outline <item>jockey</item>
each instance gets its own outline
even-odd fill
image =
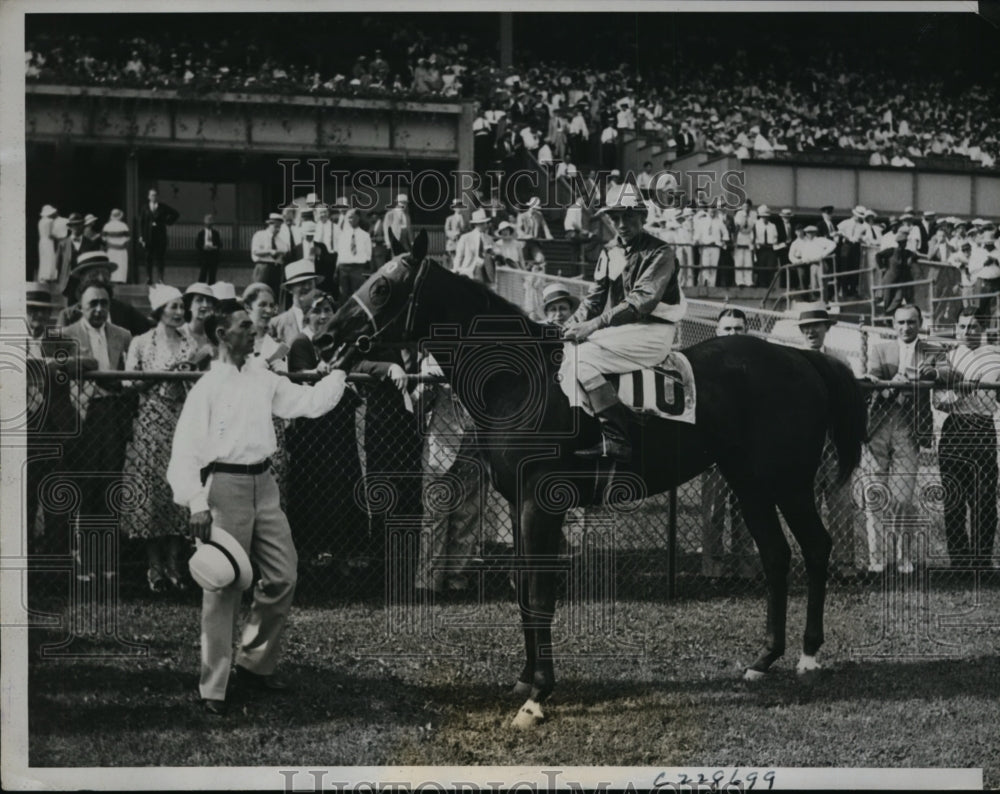
[[[609,213],[618,236],[601,251],[589,293],[568,323],[564,335],[566,342],[560,381],[568,394],[579,385],[601,425],[602,441],[594,447],[575,452],[578,456],[590,458],[608,457],[621,462],[629,461],[632,452],[627,430],[629,411],[618,399],[616,389],[605,379],[604,374],[622,373],[660,364],[670,352],[678,323],[684,315],[687,306],[679,287],[674,249],[643,230],[646,210],[633,185],[609,188],[605,206],[599,213]]]

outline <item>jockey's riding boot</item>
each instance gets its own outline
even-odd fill
[[[592,407],[600,423],[602,438],[598,444],[592,447],[575,451],[576,456],[586,458],[608,457],[617,462],[628,462],[632,455],[632,449],[628,434],[629,411],[619,400],[612,385],[604,381],[598,388],[588,392]]]

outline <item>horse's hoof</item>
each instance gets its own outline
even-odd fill
[[[798,662],[796,669],[797,674],[802,676],[822,670],[822,666],[817,660],[815,656],[811,656],[806,654],[802,654]]]
[[[518,729],[525,730],[534,728],[544,720],[544,715],[539,704],[535,701],[528,699],[512,720],[512,726]]]
[[[522,697],[526,697],[530,695],[532,690],[532,684],[518,680],[510,691],[511,695]]]
[[[766,672],[753,669],[754,668],[747,668],[744,673],[743,677],[743,681],[754,682],[762,680],[768,676]]]

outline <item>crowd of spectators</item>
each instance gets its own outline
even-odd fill
[[[367,47],[333,57],[284,57],[262,49],[236,34],[218,39],[191,35],[167,45],[147,34],[110,42],[103,38],[75,33],[29,35],[25,58],[27,79],[36,82],[166,89],[195,93],[231,91],[340,96],[344,95],[475,99],[478,104],[477,132],[489,132],[491,147],[501,160],[505,149],[522,144],[534,154],[576,164],[595,163],[600,156],[599,143],[614,144],[626,130],[646,133],[661,141],[672,157],[697,149],[752,158],[825,152],[876,165],[911,167],[924,157],[975,167],[994,167],[998,151],[996,82],[986,73],[945,79],[943,72],[914,79],[911,52],[890,64],[869,53],[843,54],[827,47],[792,51],[778,37],[763,61],[746,47],[728,48],[707,33],[689,39],[669,65],[640,70],[633,65],[576,64],[543,56],[501,69],[491,48],[467,35],[430,35],[419,30],[399,29],[386,36],[386,48]],[[708,65],[693,55],[714,52]]]

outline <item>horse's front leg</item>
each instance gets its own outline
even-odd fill
[[[556,557],[562,517],[543,512],[533,501],[526,501],[520,512],[520,536],[518,562],[518,597],[525,642],[526,662],[514,691],[529,696],[514,718],[513,725],[519,728],[532,728],[545,718],[541,706],[553,691],[555,683],[551,633],[555,605]]]

